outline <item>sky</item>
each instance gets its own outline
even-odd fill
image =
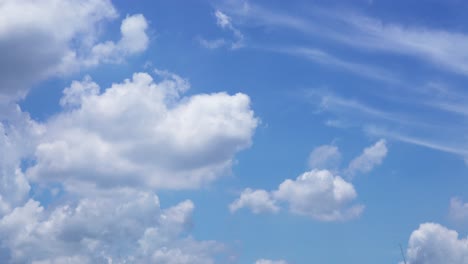
[[[0,263],[72,264],[77,263],[244,264],[377,263],[400,264],[468,264],[468,93],[465,86],[468,82],[468,2],[459,0],[390,1],[378,0],[334,1],[199,0],[195,1],[53,0],[0,0]]]

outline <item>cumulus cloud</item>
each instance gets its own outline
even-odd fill
[[[30,190],[30,185],[21,169],[21,163],[23,159],[30,157],[39,138],[44,131],[44,127],[31,119],[28,114],[24,113],[18,105],[11,103],[9,104],[0,104],[0,197],[0,217],[9,212],[16,206],[21,204],[25,201]]]
[[[280,208],[276,205],[276,201],[272,199],[271,194],[264,190],[253,190],[247,187],[241,194],[239,198],[230,204],[229,208],[232,213],[242,208],[246,207],[250,209],[255,214],[267,212],[271,212],[273,213],[278,212]]]
[[[230,205],[231,213],[239,209],[245,207],[251,209],[254,213],[267,212],[276,212],[280,209],[274,204],[279,203],[286,203],[291,213],[300,215],[304,215],[316,220],[323,221],[343,221],[352,219],[357,217],[364,211],[364,206],[359,204],[354,204],[357,194],[353,185],[340,177],[327,170],[312,170],[302,174],[294,180],[288,179],[282,182],[276,190],[268,192],[264,190],[256,190],[246,189],[237,200]]]
[[[348,220],[359,216],[364,209],[364,205],[351,205],[357,196],[354,186],[340,177],[327,170],[313,170],[304,173],[294,180],[288,179],[281,183],[276,191],[272,192],[276,200],[288,202],[291,213],[309,216],[314,219],[325,221]]]
[[[455,231],[447,228],[439,224],[433,223],[425,223],[420,225],[418,229],[413,232],[410,237],[407,252],[407,264],[438,264],[442,263],[453,264],[465,264],[468,260],[468,242],[467,238],[459,238],[459,234]]]
[[[386,146],[386,142],[383,138],[373,145],[364,149],[363,153],[351,161],[347,169],[347,173],[352,176],[358,173],[365,173],[369,172],[376,166],[380,165],[386,156],[388,151]]]
[[[289,264],[286,261],[282,260],[272,260],[264,259],[260,259],[256,261],[255,264]]]
[[[81,82],[73,82],[71,86],[65,89],[61,104],[68,107],[45,124],[47,130],[35,150],[35,165],[27,170],[27,176],[34,181],[59,182],[67,184],[74,184],[78,181],[91,182],[103,187],[125,185],[175,189],[196,188],[228,173],[237,152],[250,146],[252,137],[258,122],[250,108],[250,101],[248,96],[244,94],[229,95],[225,93],[202,94],[185,97],[181,96],[189,87],[188,82],[176,75],[167,72],[157,71],[163,80],[156,83],[148,73],[135,73],[132,78],[116,84],[100,93],[98,85],[87,77]]]
[[[323,169],[332,169],[338,166],[341,159],[341,154],[337,146],[329,145],[323,145],[316,148],[310,153],[308,162],[310,168]]]
[[[148,44],[148,38],[145,32],[148,24],[142,15],[129,16],[123,20],[121,28],[122,39],[116,43],[111,41],[99,43],[99,29],[101,23],[117,18],[117,12],[109,0],[71,0],[57,1],[53,0],[31,1],[4,0],[0,6],[0,52],[2,59],[0,63],[0,101],[10,98],[16,99],[25,96],[30,86],[36,82],[55,75],[65,74],[83,67],[92,66],[102,62],[121,61],[123,56],[137,53],[145,50]]]
[[[82,198],[74,204],[67,203],[48,209],[43,207],[36,201],[30,200],[22,206],[16,208],[0,220],[1,247],[8,252],[9,262],[14,263],[134,263],[214,263],[212,256],[223,250],[223,245],[213,241],[197,241],[185,234],[191,227],[191,217],[194,206],[192,202],[188,200],[167,209],[161,209],[158,197],[151,193],[124,189],[111,192],[101,192],[97,196]]]
[[[464,203],[460,198],[456,197],[455,197],[450,200],[449,215],[452,220],[459,222],[466,222],[467,219],[468,221],[468,203]]]
[[[93,66],[103,62],[121,62],[125,55],[137,54],[145,51],[149,44],[149,38],[146,32],[148,27],[148,23],[143,15],[137,14],[138,15],[127,16],[122,22],[120,30],[121,32],[121,39],[116,43],[112,41],[108,41],[103,43],[98,43],[91,48],[91,54],[86,57],[76,60],[79,64],[83,64],[85,66]]]

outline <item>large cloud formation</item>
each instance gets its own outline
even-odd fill
[[[179,263],[214,263],[212,255],[223,250],[223,245],[213,241],[197,241],[190,237],[183,235],[191,227],[191,217],[194,206],[192,202],[188,200],[167,209],[160,209],[159,198],[152,193],[129,190],[112,191],[114,192],[100,193],[96,196],[81,199],[74,204],[63,204],[51,210],[47,210],[36,201],[30,200],[22,206],[15,209],[0,220],[0,245],[3,250],[7,250],[7,254],[0,254],[0,260],[15,263]]]
[[[187,200],[167,208],[161,208],[158,197],[153,190],[197,188],[230,172],[236,153],[250,146],[258,121],[250,107],[250,98],[244,94],[213,93],[183,96],[190,86],[185,79],[169,72],[135,73],[131,78],[103,89],[88,76],[64,89],[60,103],[62,110],[43,122],[35,121],[17,105],[17,101],[27,94],[32,85],[53,76],[59,76],[104,63],[120,63],[128,56],[145,51],[149,47],[148,22],[143,15],[128,15],[121,20],[120,37],[114,41],[101,41],[103,23],[116,18],[118,14],[110,0],[74,0],[54,1],[5,0],[0,3],[0,134],[0,263],[123,263],[200,264],[229,263],[230,259],[224,258],[225,246],[215,241],[199,241],[191,236],[193,201]]]
[[[257,121],[250,107],[249,97],[244,94],[229,95],[225,93],[203,94],[181,98],[181,94],[189,88],[188,82],[176,75],[165,72],[160,72],[165,79],[157,84],[148,73],[135,73],[132,78],[113,85],[101,93],[97,84],[86,78],[81,82],[75,82],[65,90],[61,102],[65,107],[64,111],[53,118],[46,124],[47,130],[36,149],[36,164],[27,171],[27,176],[34,181],[57,181],[72,185],[78,181],[91,182],[103,187],[125,185],[175,189],[194,188],[211,181],[227,173],[233,161],[234,154],[250,145]]]

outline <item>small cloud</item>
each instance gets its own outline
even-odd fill
[[[353,176],[357,173],[367,173],[371,171],[374,167],[381,164],[383,160],[386,156],[388,151],[386,146],[386,142],[383,138],[373,145],[364,149],[361,155],[360,155],[351,161],[346,171],[347,175]]]
[[[337,146],[330,145],[323,145],[314,149],[310,154],[308,163],[310,168],[323,169],[331,169],[335,168],[339,165],[341,158],[341,154]]]

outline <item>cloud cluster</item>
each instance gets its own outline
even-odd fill
[[[215,262],[211,256],[223,250],[223,245],[213,241],[197,241],[188,236],[184,235],[191,225],[191,217],[194,206],[192,202],[188,200],[167,209],[161,209],[158,198],[152,193],[124,189],[111,192],[101,192],[95,196],[83,198],[72,204],[66,203],[51,209],[46,209],[36,201],[30,200],[22,206],[15,208],[12,212],[0,219],[1,248],[8,251],[8,262],[15,263],[157,263],[205,263],[210,264]],[[0,254],[4,262],[7,256]]]
[[[336,146],[324,145],[314,149],[311,153],[309,159],[309,165],[316,167],[302,174],[295,179],[286,179],[280,184],[276,190],[268,191],[260,189],[254,190],[248,188],[243,191],[238,198],[229,205],[229,209],[233,213],[243,208],[249,208],[254,214],[263,213],[275,213],[279,212],[284,204],[286,204],[290,212],[294,214],[307,216],[318,221],[344,221],[356,218],[361,215],[364,209],[364,205],[356,203],[357,193],[352,183],[342,178],[335,172],[325,168],[329,167],[334,168],[341,158],[341,154],[339,150]],[[358,172],[363,173],[368,172],[381,163],[387,154],[386,141],[382,139],[371,146],[364,149],[362,154],[351,161],[345,172],[353,175]]]
[[[64,89],[60,103],[64,110],[42,123],[35,122],[15,104],[2,104],[0,131],[0,150],[3,154],[0,163],[0,262],[25,263],[175,263],[179,264],[190,263],[210,264],[218,262],[216,255],[224,250],[222,244],[212,241],[198,241],[187,234],[191,226],[191,217],[194,206],[190,200],[166,209],[161,209],[158,198],[150,189],[169,189],[196,188],[228,173],[236,153],[249,146],[258,121],[250,107],[249,97],[244,94],[229,95],[225,93],[201,94],[186,97],[182,95],[190,86],[186,80],[172,73],[157,70],[156,74],[161,80],[157,83],[149,73],[135,73],[132,78],[103,90],[88,76]],[[34,183],[36,191],[42,188],[49,189],[53,200],[47,207],[28,195]],[[51,191],[51,186],[58,186],[58,194]]]
[[[453,264],[463,264],[468,262],[468,240],[465,238],[460,238],[457,232],[435,223],[425,223],[420,225],[418,229],[413,232],[410,237],[407,252],[407,264],[438,264],[442,263]]]
[[[240,93],[232,95],[223,93],[183,95],[191,87],[187,80],[169,72],[157,70],[153,73],[136,73],[130,78],[103,89],[88,76],[64,89],[60,103],[62,110],[43,122],[34,121],[15,102],[25,96],[33,84],[45,79],[104,63],[120,63],[127,56],[145,51],[149,46],[148,22],[143,15],[129,15],[122,19],[119,39],[115,41],[100,41],[102,23],[117,18],[117,12],[109,0],[19,1],[7,0],[0,3],[0,52],[3,56],[0,62],[0,177],[0,263],[122,263],[201,264],[228,263],[217,254],[225,251],[225,245],[214,241],[199,241],[191,236],[193,204],[189,199],[169,208],[161,208],[154,190],[197,188],[229,173],[236,153],[250,146],[258,121],[251,109],[249,96]],[[41,197],[41,191],[47,192],[47,197]]]
[[[288,179],[284,181],[279,185],[278,189],[268,192],[264,190],[255,190],[247,189],[242,192],[241,196],[229,206],[232,213],[244,207],[249,208],[253,213],[278,212],[280,208],[275,204],[282,203],[287,203],[291,213],[308,216],[313,219],[321,221],[333,221],[353,219],[362,213],[364,206],[359,204],[353,204],[357,194],[352,184],[346,181],[340,177],[327,170],[314,170],[303,173],[294,180]]]
[[[0,49],[2,56],[0,63],[0,102],[25,96],[30,86],[36,82],[55,75],[65,74],[89,66],[94,66],[101,62],[116,61],[121,61],[124,56],[141,52],[145,50],[148,44],[148,38],[146,34],[147,23],[145,18],[141,15],[129,16],[123,20],[121,28],[121,39],[116,43],[110,41],[99,43],[100,28],[102,23],[117,18],[117,12],[109,0],[71,0],[57,1],[53,0],[35,1],[4,0],[0,6]]]

